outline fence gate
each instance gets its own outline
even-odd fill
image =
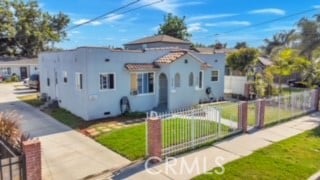
[[[194,108],[182,109],[178,111],[175,111],[167,113],[157,113],[153,112],[148,115],[147,120],[152,116],[158,118],[161,122],[161,153],[162,157],[173,155],[193,149],[206,144],[211,143],[214,141],[238,130],[238,128],[234,122],[231,123],[221,118],[220,111],[213,107],[208,106],[200,107],[201,106]],[[148,151],[148,145],[147,147],[147,153]],[[147,132],[148,134],[148,127]]]

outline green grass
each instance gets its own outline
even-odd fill
[[[45,103],[41,101],[40,101],[36,94],[32,94],[34,95],[19,96],[18,99],[20,99],[22,101],[35,107],[39,107]]]
[[[112,131],[112,132],[104,134],[101,135],[96,138],[97,142],[126,157],[131,160],[134,160],[145,157],[146,144],[145,133],[146,135],[145,127],[144,123],[140,125],[138,125],[130,127],[120,129]]]
[[[83,126],[85,126],[86,122],[79,117],[75,115],[74,115],[70,112],[61,108],[55,108],[47,111],[48,114],[60,122],[74,129],[79,129]]]
[[[309,89],[301,88],[297,88],[291,87],[293,88],[286,87],[284,88],[282,88],[282,95],[289,95],[293,93],[297,93],[302,92],[306,90],[310,90]]]
[[[267,124],[286,119],[300,115],[302,112],[301,110],[297,110],[293,112],[289,109],[279,108],[276,106],[266,106],[265,113],[265,123]],[[235,103],[229,102],[227,103],[222,103],[213,105],[211,106],[215,107],[220,110],[222,118],[230,120],[237,122],[239,118],[238,117],[238,103]],[[256,125],[256,108],[255,104],[249,103],[248,106],[248,124],[252,126]]]
[[[223,179],[227,180],[234,179],[249,179],[247,180],[256,179],[286,179],[295,180],[306,179],[315,173],[320,169],[320,127],[296,136],[269,146],[255,152],[251,155],[234,161],[229,163],[224,166],[226,172],[222,175],[216,175],[212,170],[210,175],[201,175],[194,178],[195,180],[216,179]],[[222,169],[216,169],[220,171]]]
[[[113,132],[102,134],[95,139],[101,144],[126,157],[131,160],[135,160],[140,159],[145,157],[146,145],[146,137],[145,124],[142,124],[134,126],[125,128],[112,131]],[[201,137],[208,134],[213,134],[217,133],[217,124],[214,122],[199,120],[195,121],[183,119],[172,119],[170,120],[166,120],[163,127],[166,133],[164,139],[165,139],[163,147],[167,147],[181,143],[191,141],[191,123],[194,123],[194,137],[196,138]],[[226,126],[221,126],[222,132],[226,133],[232,131]]]

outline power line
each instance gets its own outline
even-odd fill
[[[146,4],[130,9],[122,12],[121,13],[112,15],[115,11],[118,11],[130,6],[139,2],[141,0],[136,0],[138,1],[135,1],[126,5],[109,12],[92,19],[89,20],[85,22],[74,26],[67,29],[66,31],[68,31],[77,28],[81,26],[98,20],[99,19],[106,18],[106,16],[111,15],[110,17],[126,14],[130,12],[150,6],[163,2],[165,0],[160,0],[156,1]]]
[[[157,4],[162,2],[165,0],[157,0],[159,1],[155,1],[144,5],[139,6],[135,8],[130,9],[119,14],[125,14],[136,10],[141,9],[146,7],[151,6],[155,4]]]
[[[105,13],[89,20],[84,22],[70,27],[65,30],[68,31],[69,31],[79,27],[90,23],[96,21],[109,15],[121,10],[133,5],[141,1],[139,0],[135,0],[137,1],[134,1],[120,7]]]

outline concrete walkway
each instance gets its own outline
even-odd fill
[[[14,110],[23,116],[21,126],[24,131],[30,134],[31,137],[37,137],[40,139],[42,148],[43,179],[48,180],[81,179],[91,175],[99,174],[104,171],[112,170],[126,165],[130,163],[130,161],[111,151],[97,143],[91,139],[79,133],[60,123],[46,114],[31,106],[19,101],[16,97],[20,95],[26,95],[33,92],[27,89],[15,90],[12,85],[4,84],[0,84],[0,111]]]
[[[167,163],[163,163],[150,168],[149,170],[156,173],[154,176],[145,170],[143,165],[138,168],[124,171],[113,178],[115,179],[124,179],[124,178],[132,180],[147,179],[159,180],[168,179],[182,180],[191,178],[204,173],[216,167],[222,167],[218,164],[225,164],[229,162],[251,154],[258,149],[263,148],[276,142],[283,140],[312,129],[320,125],[320,112],[306,116],[281,124],[249,134],[245,134],[231,138],[215,144],[211,147],[184,155]],[[199,168],[191,168],[195,164],[199,165]]]

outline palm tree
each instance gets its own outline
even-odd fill
[[[292,30],[288,31],[284,31],[280,33],[273,35],[272,40],[266,39],[264,41],[266,44],[267,45],[262,48],[265,50],[266,55],[271,55],[271,56],[280,50],[288,47],[290,42],[293,38],[294,36],[295,30]]]
[[[298,27],[299,27],[301,32],[300,35],[300,41],[301,39],[300,46],[301,51],[300,53],[301,55],[305,55],[309,60],[312,60],[313,56],[313,51],[319,47],[320,45],[320,15],[316,15],[316,20],[311,20],[306,18],[302,18],[298,23]]]

